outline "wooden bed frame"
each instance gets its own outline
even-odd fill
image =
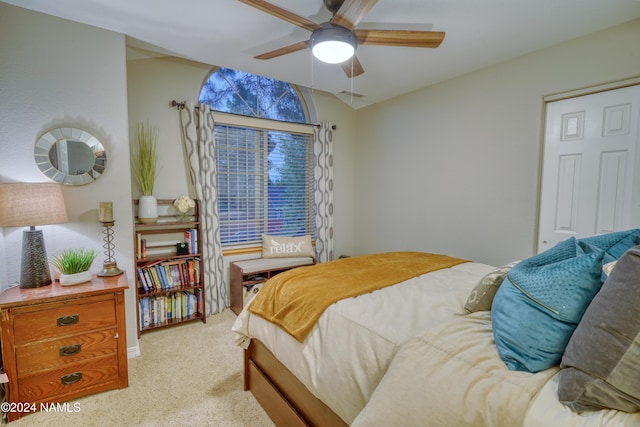
[[[277,426],[295,427],[300,426],[318,426],[347,427],[346,423],[327,406],[310,392],[260,341],[254,338],[251,342],[249,348],[244,351],[244,390],[250,390],[256,399]]]

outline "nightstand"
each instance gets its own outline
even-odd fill
[[[124,291],[129,287],[125,273],[114,277],[93,277],[92,282],[71,286],[62,286],[56,281],[52,285],[31,289],[9,288],[0,294],[0,322],[2,330],[2,361],[4,370],[9,380],[6,390],[6,402],[2,409],[10,408],[6,418],[11,421],[51,403],[56,403],[93,393],[128,386],[128,375]]]

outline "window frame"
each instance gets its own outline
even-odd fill
[[[266,131],[275,131],[288,132],[313,136],[315,126],[311,124],[305,124],[252,117],[220,112],[214,110],[213,112],[216,125],[232,126],[246,128],[253,128],[262,129]],[[222,245],[224,255],[233,255],[246,253],[259,252],[261,249],[261,243],[252,242],[246,243],[227,243]],[[314,221],[313,207],[310,205],[310,219],[312,228],[315,226]],[[310,191],[310,204],[313,205],[313,181]],[[309,166],[309,173],[313,176],[313,160]],[[315,244],[315,232],[311,229],[311,234],[313,239],[312,243]],[[312,157],[313,150],[312,140],[309,149]]]

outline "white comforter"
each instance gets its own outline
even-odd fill
[[[469,292],[482,276],[492,270],[492,266],[470,262],[426,274],[396,285],[361,296],[340,301],[327,309],[304,342],[300,343],[272,324],[246,310],[241,312],[232,328],[238,344],[246,348],[253,337],[259,339],[303,384],[347,423],[351,423],[367,402],[400,346],[409,339],[447,320],[460,315]]]
[[[409,341],[396,355],[387,372],[364,409],[355,420],[352,426],[459,426],[521,426],[530,402],[544,384],[557,372],[557,367],[535,374],[509,371],[501,360],[493,342],[489,311],[459,317],[429,330],[420,336]]]
[[[640,414],[627,414],[616,411],[600,411],[577,415],[557,401],[557,367],[535,374],[509,371],[501,360],[493,341],[490,311],[463,316],[463,306],[473,286],[494,267],[477,263],[465,263],[454,267],[433,272],[375,292],[338,302],[327,309],[304,342],[300,343],[274,325],[244,309],[232,327],[238,344],[246,348],[251,338],[258,338],[312,392],[347,423],[355,427],[387,426],[420,427],[458,426],[587,427],[595,426],[622,427],[640,426]]]
[[[398,352],[367,404],[351,425],[355,427],[390,426],[416,427],[483,426],[508,427],[512,426],[539,427],[640,426],[640,414],[628,414],[613,410],[589,412],[579,415],[562,405],[557,398],[557,366],[535,374],[509,371],[501,360],[493,341],[490,312],[481,312],[452,319],[407,342]]]

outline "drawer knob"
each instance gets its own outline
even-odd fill
[[[81,344],[75,344],[73,345],[65,346],[60,348],[59,351],[60,356],[69,356],[74,355],[81,352]]]
[[[67,385],[75,383],[81,380],[82,380],[82,372],[78,372],[66,375],[65,375],[61,377],[61,382],[63,385]]]
[[[57,318],[57,325],[60,326],[67,326],[77,324],[79,321],[79,315],[77,314],[72,314],[74,315],[62,316]]]

